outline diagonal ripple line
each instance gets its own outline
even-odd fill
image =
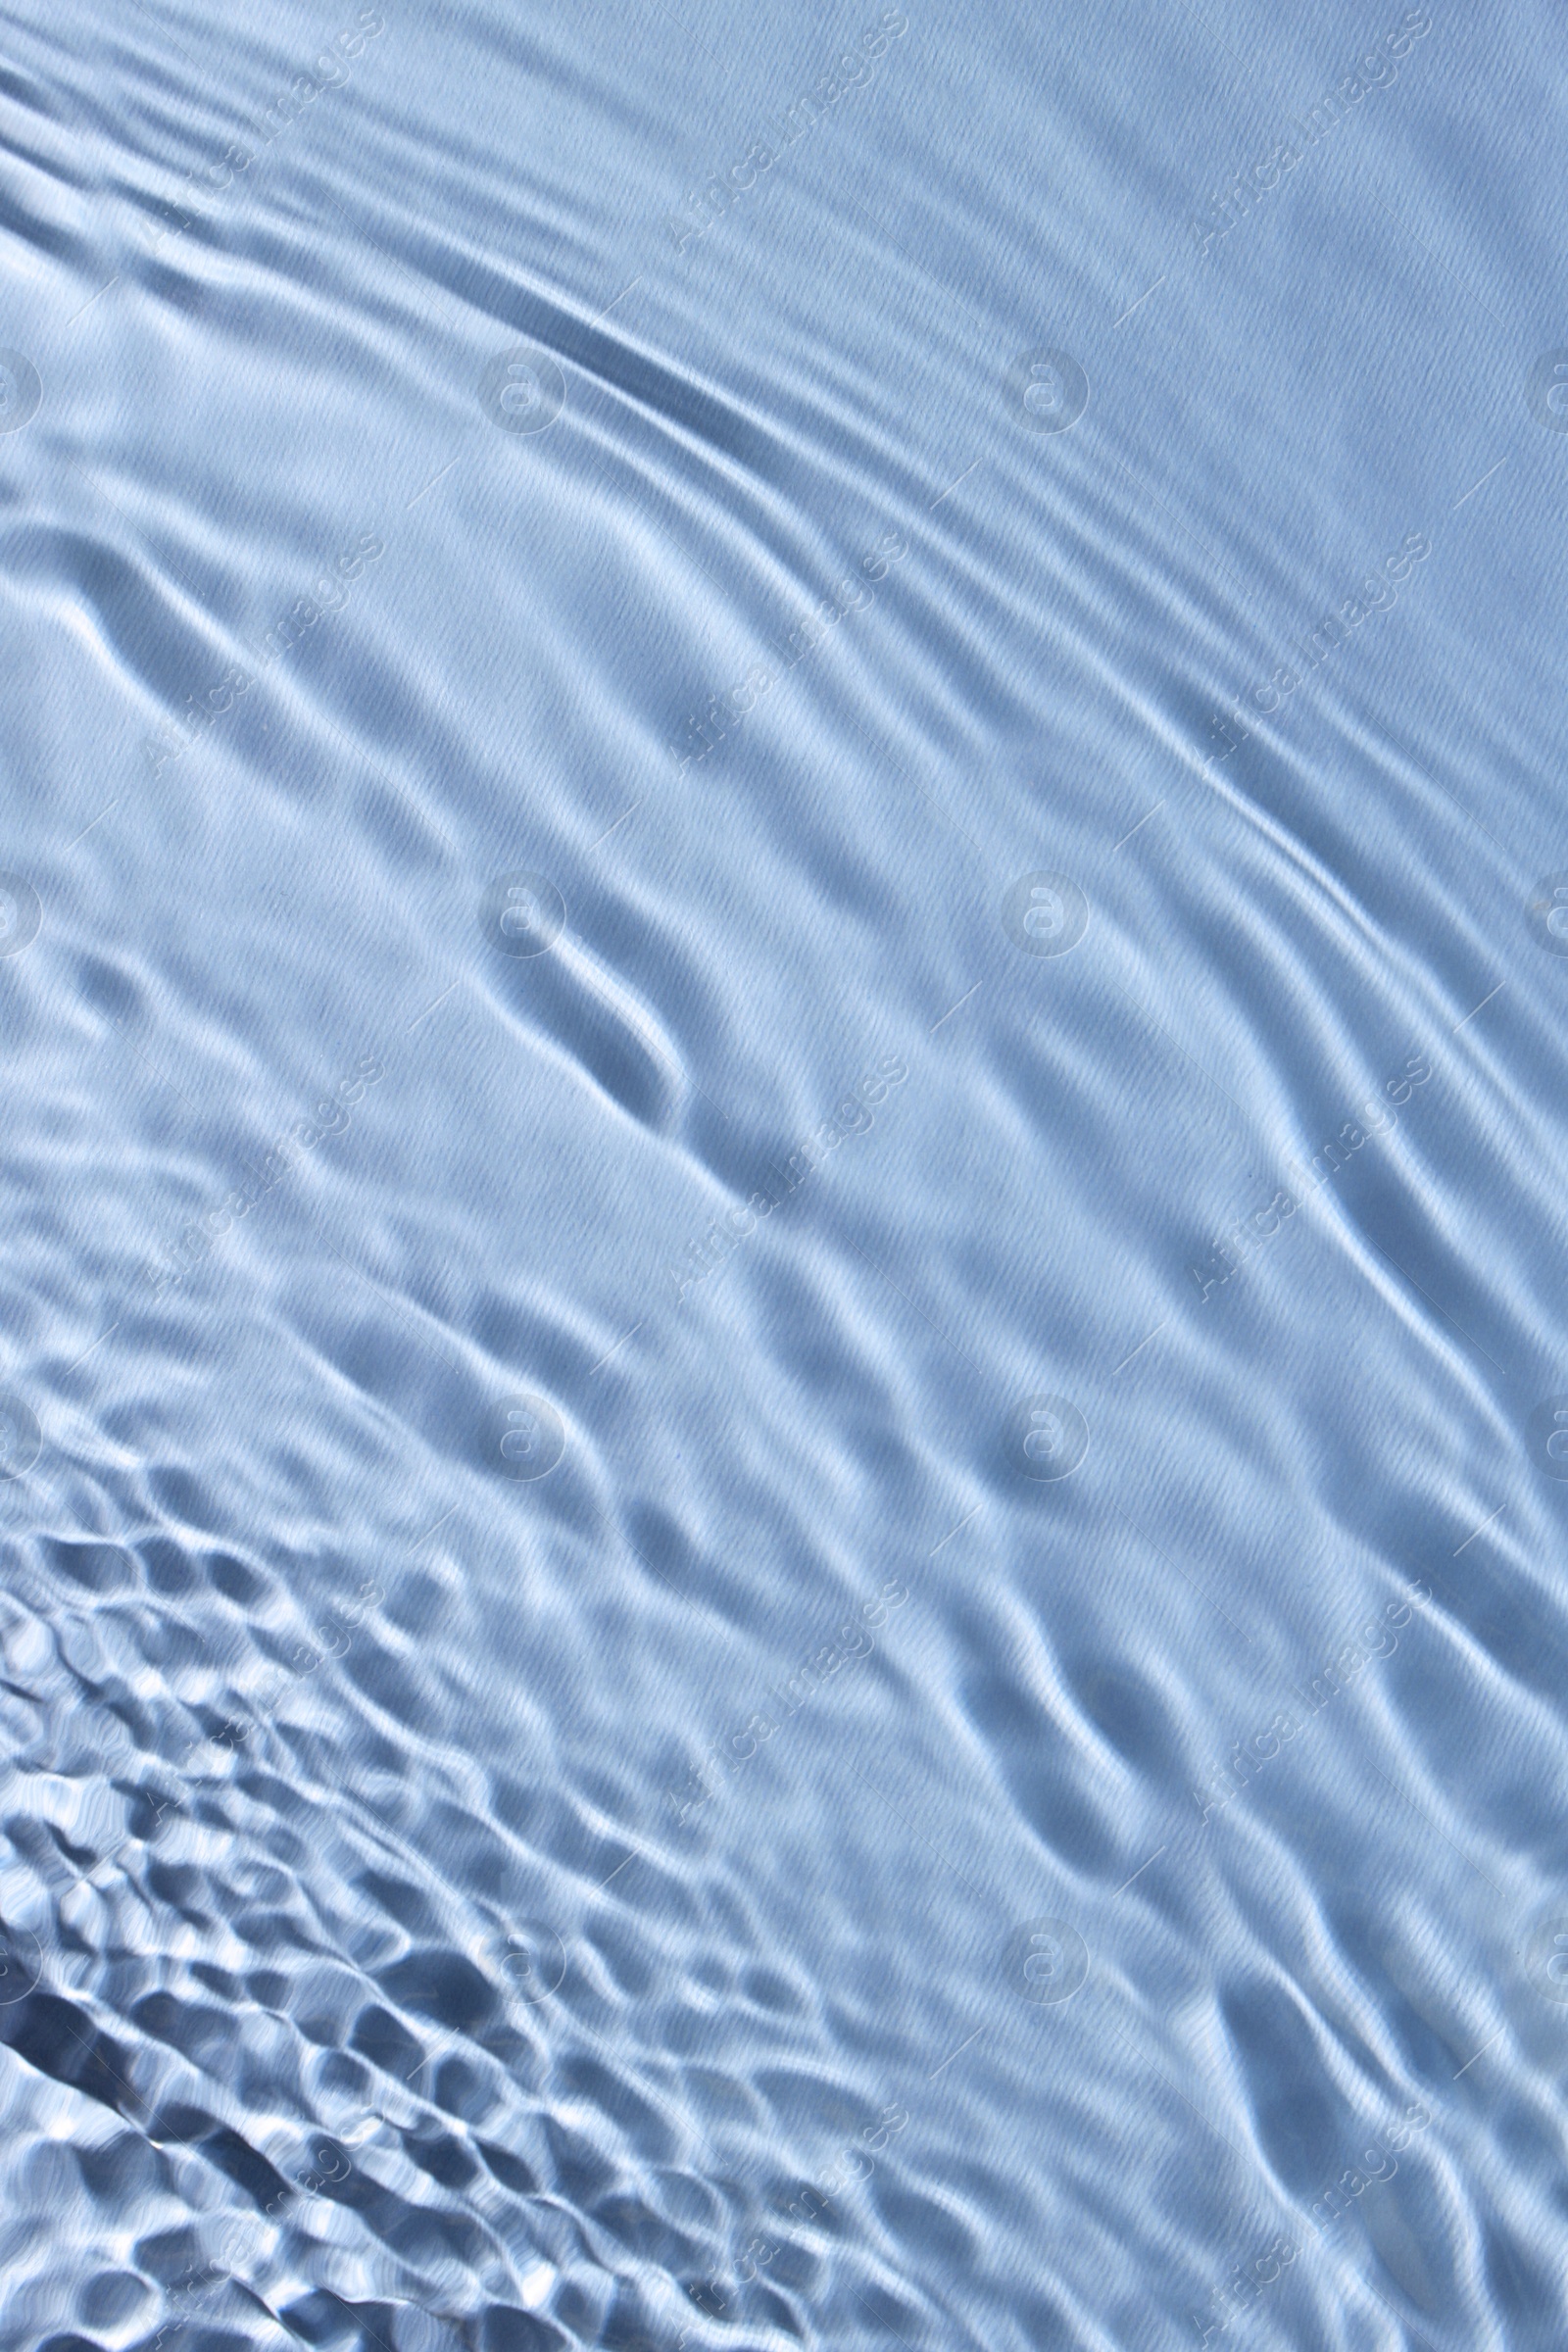
[[[1118,326],[1134,314],[1166,279],[1166,274],[1163,274],[1113,322],[1114,326]]]

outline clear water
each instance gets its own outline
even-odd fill
[[[723,0],[310,9],[65,5],[5,20],[0,413],[5,697],[0,962],[8,1171],[0,1416],[4,1782],[0,1886],[0,2334],[6,2347],[757,2348],[1560,2347],[1568,2243],[1564,1212],[1568,886],[1560,650],[1568,467],[1560,24],[1548,8],[1187,5],[772,13]]]

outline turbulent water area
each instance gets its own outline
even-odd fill
[[[1568,300],[1561,11],[1353,0],[764,10],[748,0],[69,1],[5,10],[0,41],[0,1023],[7,1180],[0,1269],[0,2352],[1559,2352],[1568,2330],[1567,767]]]

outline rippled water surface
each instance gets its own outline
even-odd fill
[[[465,2352],[1159,2352],[1174,2344],[1561,2352],[1568,2269],[1568,1350],[1564,1331],[1568,924],[1562,635],[1568,474],[1562,23],[1549,7],[1165,5],[766,12],[738,0],[65,4],[7,15],[0,49],[1,999],[7,1184],[0,1324],[0,2352],[238,2352],[246,2345]]]

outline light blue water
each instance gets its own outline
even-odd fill
[[[1558,2350],[1565,2337],[1568,2046],[1568,1355],[1563,1319],[1568,859],[1561,651],[1568,444],[1562,25],[1549,8],[1154,6],[769,13],[726,0],[235,9],[66,4],[8,17],[0,56],[0,584],[7,653],[0,917],[8,1207],[1,1324],[0,2340],[9,2349],[612,2352],[1162,2352],[1167,2345]]]

